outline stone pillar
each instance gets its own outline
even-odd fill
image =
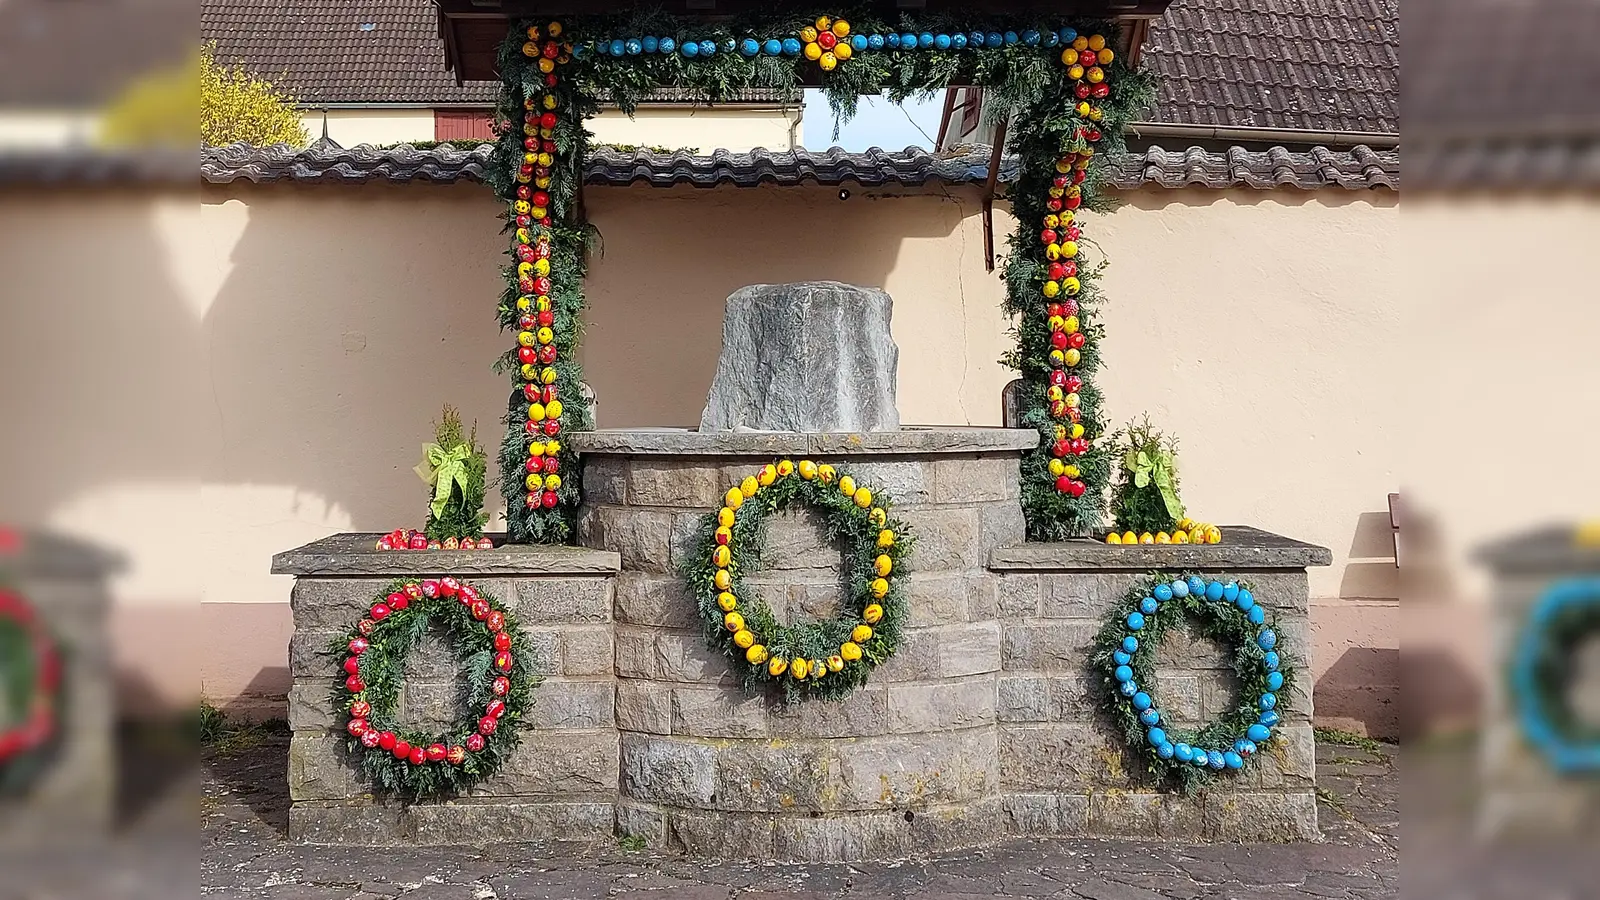
[[[54,844],[67,834],[87,841],[108,834],[113,818],[116,794],[114,733],[115,705],[111,666],[112,653],[107,626],[109,602],[106,580],[122,563],[109,553],[75,540],[40,534],[22,534],[15,547],[0,550],[0,583],[18,593],[32,606],[56,642],[62,670],[55,738],[17,765],[26,765],[14,794],[0,797],[0,847],[19,848],[36,841]]]
[[[479,551],[376,552],[376,534],[341,534],[275,556],[272,572],[297,576],[291,597],[295,630],[290,647],[290,839],[313,843],[358,844],[480,844],[485,842],[610,836],[614,825],[618,742],[616,726],[612,611],[617,554],[580,548],[510,545]],[[517,752],[499,772],[462,798],[408,804],[374,795],[344,751],[343,719],[332,706],[331,689],[342,676],[339,658],[324,652],[332,638],[348,634],[380,591],[396,578],[416,579],[446,575],[469,580],[512,608],[536,648],[541,683],[535,690],[529,725]],[[443,645],[426,639],[407,661],[403,708],[418,726],[442,727],[467,715],[455,707],[455,668]]]
[[[1000,774],[1010,832],[1022,835],[1081,835],[1228,841],[1313,840],[1318,837],[1306,567],[1332,564],[1330,551],[1243,526],[1227,526],[1220,545],[1110,546],[1086,540],[1002,548],[992,554],[989,568],[998,576],[998,611],[1003,630],[1003,667],[998,686]],[[1156,571],[1253,582],[1255,598],[1276,615],[1281,650],[1295,662],[1301,674],[1279,708],[1284,718],[1272,745],[1239,774],[1218,775],[1195,797],[1157,791],[1138,776],[1139,760],[1097,712],[1093,685],[1104,675],[1089,668],[1090,644],[1112,608],[1134,586]],[[1238,702],[1231,663],[1220,647],[1174,633],[1162,649],[1156,692],[1161,708],[1182,726],[1201,727]]]
[[[992,548],[1021,540],[1025,531],[1018,490],[1020,454],[1037,442],[1037,432],[991,429],[930,429],[860,434],[597,432],[570,436],[585,462],[586,503],[578,523],[581,543],[619,553],[623,566],[616,594],[617,716],[622,739],[618,829],[657,846],[701,856],[771,858],[810,861],[890,858],[988,842],[1004,831],[994,697],[1002,658],[994,580],[982,569]],[[897,655],[873,673],[869,684],[841,703],[806,702],[780,708],[768,695],[745,693],[722,655],[711,651],[678,569],[699,522],[718,508],[725,490],[764,464],[783,457],[833,463],[892,500],[917,535],[908,592],[910,619]],[[748,578],[782,619],[829,615],[836,598],[840,557],[822,538],[808,512],[798,508],[773,519],[765,573]]]
[[[1482,792],[1478,814],[1479,832],[1489,838],[1518,838],[1591,835],[1600,827],[1600,773],[1565,778],[1523,737],[1517,706],[1507,690],[1506,677],[1533,609],[1547,590],[1564,579],[1600,577],[1600,548],[1577,546],[1571,528],[1552,527],[1514,537],[1485,548],[1480,557],[1495,573],[1491,600],[1489,661],[1491,677],[1487,680],[1480,752]],[[1574,687],[1574,693],[1585,692],[1592,697],[1600,688],[1591,672]]]

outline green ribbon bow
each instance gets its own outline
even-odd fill
[[[434,485],[435,491],[431,507],[434,518],[441,517],[451,494],[453,486],[459,484],[465,497],[469,482],[466,463],[472,454],[471,448],[465,444],[458,444],[448,451],[435,442],[423,446],[423,460],[414,470],[425,483]]]
[[[1168,513],[1174,518],[1182,518],[1183,508],[1177,496],[1175,485],[1176,464],[1174,455],[1168,450],[1162,449],[1154,451],[1130,450],[1123,459],[1124,468],[1131,473],[1136,487],[1143,488],[1154,482],[1161,495]]]

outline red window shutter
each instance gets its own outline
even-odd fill
[[[473,140],[492,140],[495,136],[492,130],[492,113],[486,110],[462,110],[458,109],[444,110],[434,110],[435,140],[442,141]]]

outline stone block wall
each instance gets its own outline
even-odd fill
[[[1276,613],[1282,651],[1309,673],[1306,566],[1329,564],[1329,551],[1243,527],[1229,527],[1218,546],[1110,547],[1088,541],[1024,545],[1018,463],[1036,433],[990,429],[907,430],[863,435],[636,432],[573,434],[586,466],[578,548],[515,547],[467,553],[375,553],[368,535],[337,536],[279,556],[274,571],[295,573],[290,828],[295,839],[334,843],[462,843],[625,834],[693,856],[817,861],[896,857],[984,844],[1009,836],[1076,835],[1239,841],[1317,837],[1309,675],[1283,697],[1284,727],[1244,772],[1221,776],[1194,798],[1158,792],[1135,772],[1136,761],[1097,714],[1087,662],[1089,642],[1130,585],[1155,570],[1252,581],[1257,599]],[[741,687],[727,658],[711,651],[679,570],[696,530],[733,483],[780,457],[832,462],[896,501],[896,513],[917,532],[908,584],[909,618],[898,653],[846,700],[780,706]],[[523,747],[499,775],[459,800],[405,805],[371,796],[342,755],[343,737],[328,696],[339,660],[319,653],[334,635],[345,633],[390,578],[445,574],[471,579],[513,605],[535,642],[544,674]],[[831,616],[840,600],[840,554],[801,507],[773,517],[764,571],[746,576],[783,620]],[[1201,725],[1238,700],[1222,650],[1174,632],[1156,686],[1162,706],[1182,724]],[[410,662],[404,708],[417,724],[451,722],[454,677],[436,648],[422,648]]]
[[[896,503],[896,513],[916,530],[914,572],[907,579],[910,616],[898,654],[874,672],[870,684],[843,701],[776,706],[770,697],[744,693],[725,658],[707,648],[703,626],[677,572],[699,523],[718,508],[726,489],[774,458],[774,453],[629,455],[591,454],[585,457],[586,504],[580,520],[580,542],[618,552],[625,567],[617,582],[617,715],[621,735],[618,828],[658,846],[704,856],[748,856],[813,860],[897,856],[973,843],[974,835],[997,835],[1003,828],[994,697],[1001,652],[994,582],[983,569],[990,548],[1023,538],[1016,450],[975,448],[959,454],[904,452],[868,455],[846,448],[809,457],[833,463]],[[772,518],[763,572],[745,578],[785,621],[831,617],[839,606],[841,557],[809,511],[796,508]],[[803,446],[776,451],[797,459],[808,454]]]
[[[1227,544],[1203,547],[1123,548],[1076,542],[996,551],[994,562],[1003,637],[997,700],[1001,780],[1009,830],[1024,835],[1081,835],[1238,841],[1314,839],[1318,836],[1308,648],[1308,584],[1304,567],[1321,557],[1312,548],[1243,553],[1273,537],[1249,528],[1226,528]],[[1284,696],[1283,721],[1271,745],[1239,773],[1220,775],[1193,797],[1154,790],[1142,770],[1143,764],[1098,713],[1094,686],[1103,675],[1087,667],[1091,644],[1111,608],[1156,570],[1252,582],[1256,598],[1276,616],[1282,647],[1304,674]],[[1160,662],[1152,692],[1177,728],[1199,729],[1238,702],[1237,684],[1228,654],[1215,643],[1175,630],[1158,650]]]
[[[376,535],[339,535],[278,556],[273,571],[297,575],[291,598],[295,627],[290,650],[290,837],[312,843],[359,844],[475,844],[484,842],[608,836],[614,830],[618,739],[616,727],[613,622],[615,554],[577,549],[522,546],[470,552],[380,553],[371,550]],[[333,706],[331,689],[339,676],[340,658],[323,652],[333,638],[348,634],[379,593],[395,578],[442,577],[446,574],[467,579],[514,610],[535,648],[539,684],[521,745],[496,776],[455,800],[410,804],[375,797],[345,752],[344,718]],[[456,666],[443,643],[431,635],[407,658],[402,719],[419,728],[441,730],[467,715],[458,707]]]
[[[112,653],[107,624],[109,601],[106,579],[121,566],[108,552],[71,540],[40,534],[22,534],[14,548],[0,549],[0,584],[19,594],[35,611],[57,645],[62,670],[55,738],[27,759],[27,770],[11,792],[0,796],[0,846],[19,850],[39,842],[57,842],[64,833],[87,840],[110,834],[117,788],[114,731],[116,712],[111,667]]]
[[[1513,538],[1487,549],[1482,556],[1495,572],[1491,605],[1489,658],[1497,677],[1488,679],[1479,758],[1483,785],[1478,813],[1478,828],[1485,837],[1519,839],[1592,835],[1600,825],[1600,774],[1565,776],[1555,770],[1538,749],[1525,740],[1519,720],[1519,709],[1507,690],[1505,677],[1533,610],[1545,592],[1563,579],[1600,577],[1600,549],[1575,546],[1569,530],[1551,528]],[[1581,670],[1572,694],[1600,692],[1600,680]]]

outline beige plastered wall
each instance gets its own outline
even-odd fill
[[[285,681],[289,578],[267,575],[271,553],[341,530],[381,530],[419,523],[425,491],[411,470],[442,402],[456,403],[494,445],[507,386],[488,366],[506,343],[493,320],[504,243],[493,199],[480,184],[203,186],[200,198],[94,195],[111,254],[86,267],[81,254],[85,195],[0,196],[18,215],[0,215],[0,256],[34,273],[16,291],[33,302],[7,305],[3,369],[11,392],[25,375],[46,386],[15,398],[43,449],[0,518],[48,525],[123,552],[130,564],[115,584],[121,610],[198,609],[187,689],[240,709],[277,710]],[[1108,255],[1104,390],[1116,421],[1144,412],[1181,437],[1185,498],[1196,513],[1220,523],[1247,522],[1333,548],[1336,566],[1312,572],[1314,663],[1320,708],[1341,709],[1321,685],[1365,686],[1376,694],[1349,708],[1351,724],[1386,732],[1395,705],[1398,628],[1385,496],[1399,487],[1390,371],[1404,351],[1396,332],[1405,307],[1397,258],[1398,200],[1391,192],[1148,190],[1127,194],[1119,211],[1086,219],[1096,258]],[[978,189],[937,187],[910,190],[811,188],[588,189],[585,201],[603,240],[591,270],[584,362],[603,427],[695,423],[717,362],[723,299],[742,284],[824,278],[881,286],[894,295],[902,421],[921,424],[999,424],[999,392],[1011,375],[997,361],[1010,346],[998,279],[985,270]],[[149,637],[130,645],[128,669],[159,668],[167,648]],[[1013,223],[999,210],[994,223],[1002,250]]]
[[[435,139],[434,113],[431,108],[376,108],[336,109],[326,110],[326,121],[328,136],[343,147],[353,147],[363,144],[381,145],[417,141],[431,141]],[[324,111],[319,109],[302,109],[300,122],[312,140],[318,139],[322,134],[324,122]]]

